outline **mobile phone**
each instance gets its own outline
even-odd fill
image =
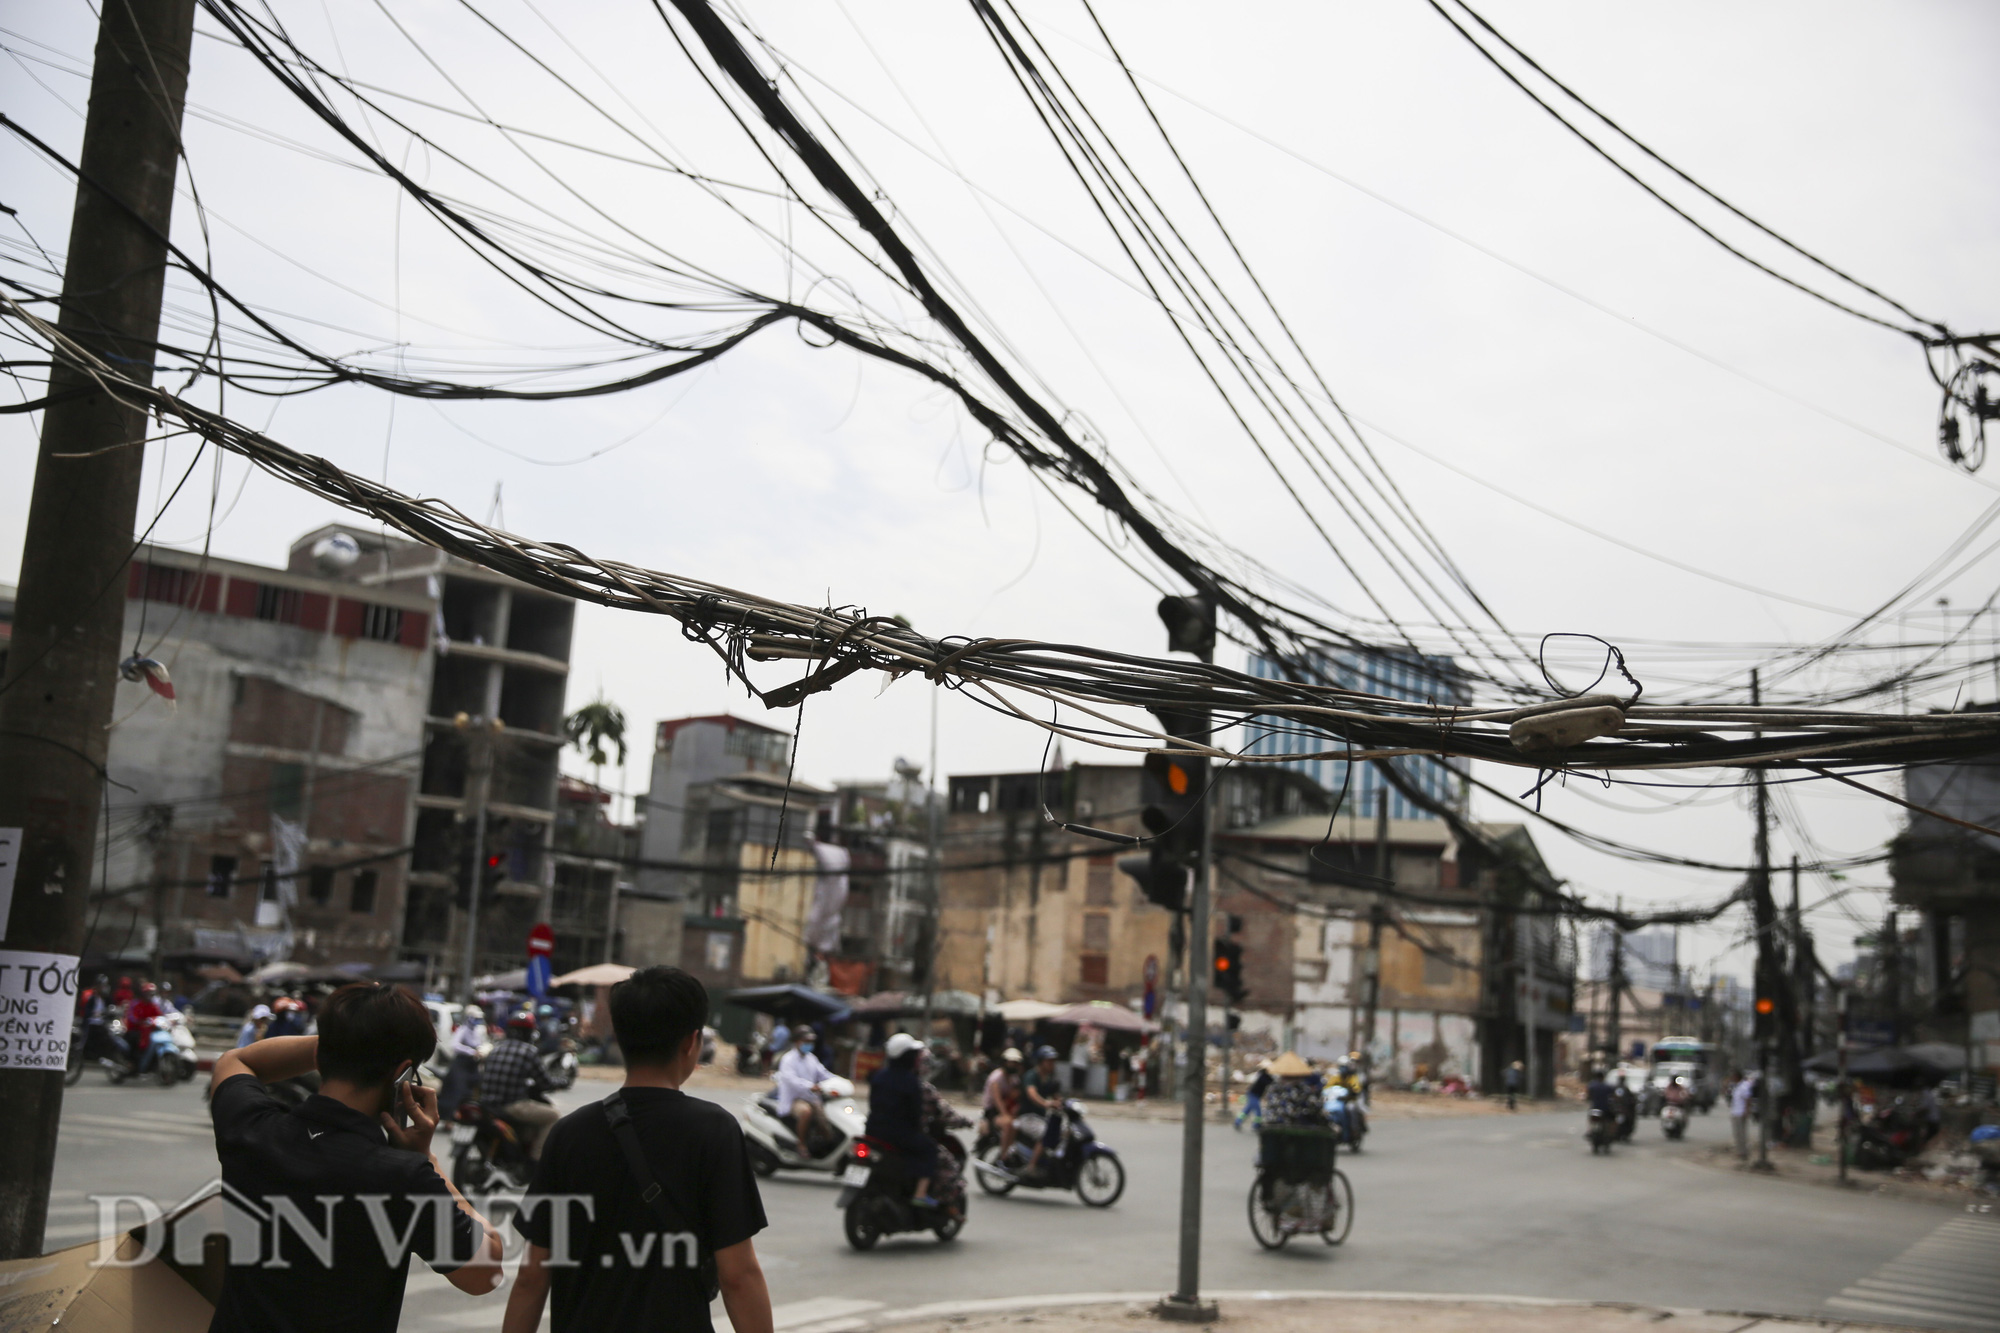
[[[400,1129],[408,1129],[408,1116],[403,1106],[403,1089],[406,1085],[416,1089],[424,1086],[420,1067],[413,1065],[392,1084],[391,1095],[392,1103],[390,1111]]]

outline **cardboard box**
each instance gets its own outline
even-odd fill
[[[219,1294],[225,1252],[220,1237],[207,1232],[214,1222],[219,1192],[211,1187],[157,1222],[122,1234],[106,1247],[95,1240],[36,1258],[0,1263],[0,1333],[28,1333],[59,1325],[64,1333],[206,1333],[213,1316],[213,1298]],[[175,1262],[176,1251],[200,1256],[196,1263]],[[108,1251],[109,1263],[99,1263],[101,1249]]]

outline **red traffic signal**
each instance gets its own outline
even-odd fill
[[[1770,1015],[1774,1009],[1774,1002],[1768,997],[1758,997],[1755,1002],[1755,1012],[1760,1015]]]
[[[1214,943],[1212,970],[1212,985],[1231,999],[1240,1001],[1246,990],[1243,978],[1243,946],[1239,941],[1219,937]]]

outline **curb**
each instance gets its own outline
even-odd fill
[[[1718,1316],[1817,1327],[1842,1321],[1758,1311],[1710,1310],[1688,1307],[1658,1307],[1632,1302],[1583,1300],[1480,1293],[1431,1293],[1354,1290],[1259,1290],[1203,1291],[1203,1300],[1237,1302],[1324,1300],[1386,1302],[1440,1305],[1495,1305],[1529,1308],[1585,1308],[1650,1313],[1658,1319]],[[948,1318],[1042,1310],[1125,1304],[1153,1305],[1164,1293],[1149,1291],[1089,1292],[946,1301],[899,1309],[858,1310],[838,1317],[788,1321],[781,1312],[775,1322],[780,1333],[855,1333]]]

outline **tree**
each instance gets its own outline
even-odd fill
[[[601,768],[611,761],[606,747],[615,745],[618,764],[622,767],[627,758],[626,719],[621,709],[601,696],[568,715],[564,722],[564,732],[570,745],[584,755],[593,769],[593,783],[602,791]]]

